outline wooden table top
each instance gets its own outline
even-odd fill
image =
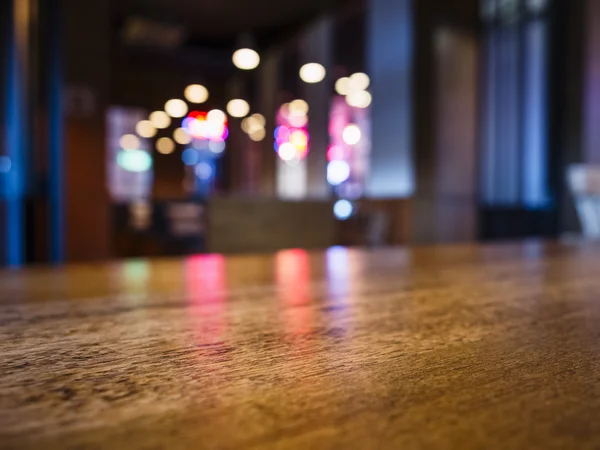
[[[445,449],[600,448],[600,245],[528,242],[520,244],[448,246],[368,251],[334,248],[325,252],[283,251],[273,255],[228,257],[209,255],[173,260],[140,260],[117,263],[0,272],[0,448],[215,449],[441,448]]]

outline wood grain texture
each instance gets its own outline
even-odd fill
[[[263,256],[224,257],[212,254],[181,260],[155,260],[0,272],[0,447],[26,449],[159,449],[209,448],[220,449],[441,448],[445,449],[600,448],[600,246],[580,243],[552,244],[531,243],[484,246],[475,245],[365,251],[335,248],[323,253],[290,250]]]

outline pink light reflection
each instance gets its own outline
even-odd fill
[[[194,323],[194,334],[196,345],[201,346],[211,346],[224,344],[227,327],[226,314],[226,294],[225,261],[223,255],[198,255],[190,257],[185,260],[185,275],[186,291],[189,303],[189,311]]]
[[[275,280],[278,292],[283,304],[283,308],[286,332],[293,336],[296,335],[304,335],[308,333],[311,327],[312,311],[310,304],[310,297],[309,293],[310,281],[310,266],[308,253],[304,250],[300,249],[291,249],[278,252],[275,256]]]

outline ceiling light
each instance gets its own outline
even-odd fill
[[[156,128],[154,126],[151,121],[147,120],[142,120],[136,124],[136,132],[140,137],[147,138],[151,138],[155,136],[157,132]]]
[[[336,92],[340,95],[347,95],[350,91],[350,79],[347,77],[343,77],[339,79],[338,79],[335,84],[335,88]]]
[[[371,102],[372,98],[370,93],[361,89],[360,91],[356,91],[351,93],[346,97],[346,101],[349,106],[360,108],[365,108],[369,106]]]
[[[302,116],[307,114],[309,109],[307,102],[301,99],[296,99],[289,103],[289,111],[291,115],[297,115]]]
[[[125,150],[128,150],[139,149],[140,145],[140,141],[138,137],[132,134],[126,134],[121,137],[119,141],[120,147]]]
[[[370,78],[364,73],[355,73],[350,76],[349,80],[350,90],[353,91],[359,90],[363,90],[367,89],[370,83]]]
[[[361,133],[360,129],[357,125],[353,124],[348,124],[344,129],[342,133],[342,138],[347,145],[353,145],[359,142],[361,138]]]
[[[156,141],[156,145],[155,146],[157,151],[162,154],[169,154],[173,152],[175,148],[175,143],[170,138],[166,137],[162,137]]]
[[[230,116],[238,118],[245,117],[248,113],[250,109],[249,104],[245,100],[241,99],[234,99],[229,101],[227,105],[227,111]]]
[[[172,99],[167,101],[165,105],[165,112],[170,116],[174,118],[180,118],[186,115],[188,111],[188,107],[186,103],[182,100],[178,99]]]
[[[171,123],[171,119],[168,114],[163,111],[156,111],[150,114],[149,119],[152,124],[155,128],[162,129],[167,128]]]
[[[186,145],[190,143],[192,139],[185,129],[181,128],[177,128],[174,132],[173,134],[173,138],[175,142],[182,145]]]
[[[183,94],[187,100],[192,103],[198,104],[206,102],[209,96],[208,90],[203,86],[199,84],[194,84],[187,86]]]
[[[219,123],[223,123],[227,120],[225,113],[222,111],[218,109],[213,109],[207,113],[206,119],[211,122]]]
[[[252,141],[257,141],[255,142],[262,141],[265,137],[266,133],[264,128],[261,127],[249,133],[249,136]]]
[[[258,66],[260,62],[260,58],[258,53],[254,50],[249,48],[242,48],[237,50],[233,53],[232,60],[235,66],[240,69],[245,70],[250,70],[254,69]]]
[[[323,80],[326,74],[326,70],[321,64],[317,63],[307,63],[300,68],[299,75],[302,80],[307,83],[317,83]]]

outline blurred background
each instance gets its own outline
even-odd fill
[[[269,251],[284,248],[323,248],[334,245],[391,245],[552,237],[579,232],[591,238],[600,235],[600,209],[597,205],[600,120],[600,0],[232,0],[210,1],[163,0],[5,0],[0,5],[0,265],[15,265],[215,252],[236,253]]]

